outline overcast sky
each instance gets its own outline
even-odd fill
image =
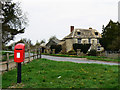
[[[87,29],[90,27],[97,30],[101,33],[102,31],[102,25],[107,25],[111,18],[114,22],[118,21],[118,1],[120,0],[12,0],[15,1],[20,1],[23,12],[27,12],[27,16],[29,20],[29,25],[26,29],[24,34],[17,35],[15,39],[16,42],[22,38],[27,38],[32,40],[32,44],[36,42],[36,40],[40,41],[43,39],[47,40],[45,41],[47,42],[50,37],[54,35],[59,39],[61,39],[63,38],[70,33],[70,27],[71,25],[75,27],[76,28],[82,28]]]

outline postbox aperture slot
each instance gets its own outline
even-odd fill
[[[18,50],[23,50],[21,49],[15,49]]]

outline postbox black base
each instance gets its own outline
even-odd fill
[[[17,83],[21,83],[21,63],[18,63],[17,70]]]

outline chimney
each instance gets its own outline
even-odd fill
[[[72,32],[74,30],[74,26],[70,26],[70,31]]]
[[[92,29],[90,26],[89,29]]]

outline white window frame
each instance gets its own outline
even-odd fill
[[[80,37],[78,40],[78,44],[81,44],[81,40],[82,41]]]
[[[101,50],[101,46],[97,46],[97,51],[100,51]]]

